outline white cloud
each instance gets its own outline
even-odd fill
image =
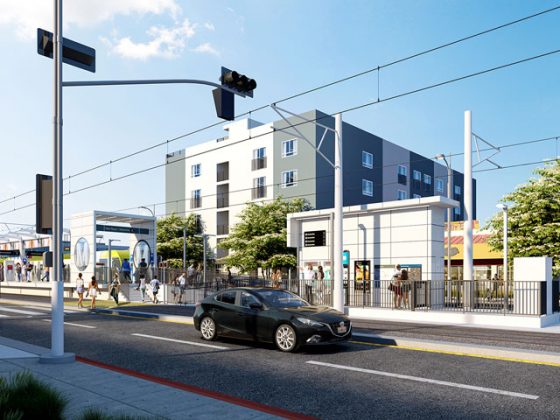
[[[219,51],[216,50],[210,43],[206,42],[206,43],[201,44],[194,48],[192,51],[199,53],[206,53],[218,56],[220,55]]]
[[[170,14],[175,20],[182,11],[176,0],[74,0],[63,4],[63,17],[65,28],[72,25],[81,26],[92,26],[111,19],[117,15],[146,14]],[[42,0],[0,0],[0,26],[9,26],[14,28],[18,36],[24,39],[30,40],[35,38],[37,26],[52,30],[53,24],[53,10],[52,1]]]
[[[215,29],[215,26],[211,23],[210,22],[206,22],[205,24],[204,22],[204,27],[209,30],[212,31],[216,30]]]
[[[135,42],[129,37],[125,37],[110,41],[102,37],[103,42],[107,45],[113,53],[125,58],[143,60],[155,57],[161,57],[169,59],[178,57],[187,45],[187,40],[195,35],[197,25],[191,23],[186,18],[182,23],[173,27],[152,27],[147,31],[147,35],[152,39],[147,42]]]

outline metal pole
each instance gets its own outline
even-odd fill
[[[186,227],[183,227],[183,271],[186,270]]]
[[[464,114],[464,211],[464,243],[463,280],[465,280],[465,288],[469,283],[469,293],[464,295],[465,300],[464,303],[470,307],[472,281],[474,280],[473,259],[473,234],[472,230],[473,222],[473,216],[472,212],[473,208],[472,183],[472,120],[471,111],[466,110]]]
[[[206,235],[202,235],[203,243],[203,282],[205,288],[206,286],[206,241],[207,237]]]
[[[110,284],[112,281],[112,260],[111,256],[112,252],[112,239],[109,239],[108,242],[109,243],[108,248],[108,254],[109,252],[108,259],[108,267],[107,284]]]
[[[333,307],[342,312],[344,311],[343,286],[343,269],[342,264],[343,242],[343,187],[342,158],[342,129],[343,127],[341,114],[335,114],[335,146],[334,151],[335,155],[334,176],[334,245],[333,272],[334,285],[333,296]]]
[[[447,266],[448,270],[447,275],[449,292],[450,298],[451,296],[451,235],[452,209],[448,207],[447,212],[447,223],[448,221],[447,230],[448,237],[447,260]],[[452,193],[453,173],[451,167],[451,153],[449,162],[446,161],[448,171],[447,194],[448,198],[452,199]]]
[[[503,210],[503,271],[503,276],[505,284],[505,295],[504,299],[505,311],[507,312],[509,306],[508,302],[509,298],[508,291],[508,209],[507,205],[504,205]]]

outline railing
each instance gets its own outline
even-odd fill
[[[251,167],[253,171],[256,170],[263,169],[267,167],[267,159],[266,157],[262,157],[260,158],[253,158],[251,162],[252,162]]]
[[[229,225],[227,224],[219,224],[221,225],[217,225],[217,235],[225,235],[229,234]]]
[[[254,199],[265,198],[267,194],[267,190],[266,186],[260,186],[258,187],[253,187],[251,191],[252,199]]]
[[[506,286],[503,281],[482,280],[468,281],[456,280],[404,281],[399,284],[387,280],[359,281],[346,279],[343,284],[344,304],[351,307],[379,308],[398,310],[484,313],[510,315],[531,315],[538,316],[546,313],[546,283],[537,281],[523,281],[511,282]],[[235,276],[228,280],[227,275],[207,272],[205,282],[201,272],[188,278],[186,286],[181,293],[179,285],[173,286],[172,282],[183,271],[167,269],[165,273],[160,273],[159,279],[170,285],[167,289],[167,302],[194,303],[217,291],[233,287],[277,287],[291,291],[314,305],[333,306],[333,280],[316,280],[284,279],[276,284],[270,279],[240,276]],[[560,312],[559,282],[554,280],[552,289],[553,299],[553,312]]]
[[[190,203],[190,208],[193,209],[200,208],[202,205],[202,198],[200,197],[192,197]]]

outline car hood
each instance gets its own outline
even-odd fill
[[[302,316],[316,321],[328,323],[337,322],[348,319],[344,314],[336,310],[329,307],[307,306],[306,307],[288,308],[281,308],[285,311],[296,316]]]

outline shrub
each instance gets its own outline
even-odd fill
[[[29,372],[19,372],[8,381],[4,380],[0,381],[0,417],[7,420],[32,419],[58,420],[63,418],[63,412],[67,404],[67,400],[57,391],[33,377]]]

